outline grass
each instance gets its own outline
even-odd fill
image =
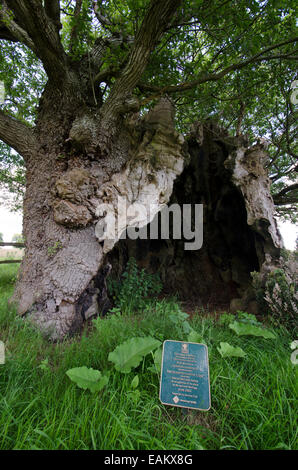
[[[159,400],[159,376],[147,369],[152,362],[149,355],[138,368],[127,375],[114,371],[108,355],[116,346],[130,337],[150,334],[160,339],[186,340],[185,324],[174,316],[179,319],[179,308],[176,301],[160,301],[150,304],[141,314],[125,316],[116,314],[94,321],[80,336],[52,345],[27,322],[17,317],[13,309],[6,304],[12,292],[17,270],[15,265],[0,266],[0,338],[6,345],[6,364],[0,366],[0,449],[61,449],[148,450],[245,449],[297,449],[297,370],[290,360],[291,351],[288,344],[294,339],[285,329],[275,329],[276,341],[250,336],[239,337],[225,325],[221,325],[212,318],[196,316],[188,322],[205,340],[209,349],[210,379],[212,406],[209,412],[188,411],[185,415],[181,409],[162,405]],[[77,388],[64,373],[70,368],[83,365],[104,371],[111,370],[109,384],[101,392],[94,394]],[[220,340],[242,348],[248,355],[244,358],[222,358],[217,350]],[[137,373],[140,381],[137,391],[132,389],[131,382]]]

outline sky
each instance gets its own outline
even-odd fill
[[[11,212],[6,208],[0,205],[0,231],[3,235],[3,241],[7,242],[11,241],[13,235],[22,233],[22,213],[15,213]]]
[[[22,213],[14,213],[10,212],[6,207],[0,206],[0,231],[3,235],[3,240],[7,242],[11,241],[13,235],[22,233]],[[295,248],[295,242],[298,235],[298,227],[291,223],[288,221],[283,223],[279,222],[278,225],[285,244],[285,248],[292,250],[296,249]]]

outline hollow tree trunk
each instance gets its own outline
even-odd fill
[[[17,302],[19,313],[29,318],[54,340],[78,330],[85,319],[97,313],[99,304],[104,309],[109,306],[105,290],[106,255],[112,251],[110,259],[112,265],[117,265],[114,246],[124,230],[131,225],[147,225],[167,202],[190,203],[204,203],[204,241],[202,250],[186,252],[183,248],[184,241],[135,240],[120,241],[118,247],[126,246],[127,253],[135,254],[142,264],[161,273],[167,290],[176,291],[183,297],[195,297],[206,304],[215,296],[222,304],[246,295],[250,285],[250,271],[263,269],[267,253],[277,263],[281,242],[273,215],[274,206],[270,194],[270,184],[264,168],[265,153],[259,145],[247,149],[239,138],[233,139],[212,124],[196,127],[186,141],[174,128],[174,110],[170,101],[164,97],[144,118],[130,112],[114,121],[109,138],[102,113],[92,107],[93,96],[82,86],[84,80],[71,71],[63,89],[48,84],[41,100],[35,135],[37,144],[26,153],[27,185],[24,206],[24,233],[26,248],[13,300]],[[150,209],[150,219],[141,214],[129,221],[122,221],[119,200],[128,206],[140,204]],[[107,213],[116,217],[116,231],[111,230]],[[106,239],[101,234],[104,223],[106,232],[112,234]]]
[[[111,263],[116,271],[119,266],[119,253],[136,256],[140,264],[150,270],[160,272],[167,291],[176,292],[183,298],[195,298],[198,303],[227,305],[236,298],[252,300],[250,292],[250,271],[268,269],[268,256],[273,264],[278,263],[281,241],[273,215],[274,206],[270,193],[270,183],[263,166],[266,154],[259,144],[248,149],[241,138],[231,138],[221,129],[211,123],[196,126],[186,141],[174,129],[172,104],[165,98],[145,117],[131,116],[122,125],[110,144],[110,155],[102,156],[92,137],[101,124],[90,120],[88,115],[63,105],[64,113],[58,114],[46,106],[53,100],[52,91],[44,97],[45,128],[41,123],[38,127],[40,146],[27,160],[27,187],[24,208],[24,232],[26,243],[26,251],[14,297],[18,304],[20,314],[28,317],[53,339],[58,339],[78,330],[86,318],[98,313],[98,306],[104,309],[110,305],[105,291],[105,272]],[[117,216],[119,196],[128,206],[138,202],[150,208],[151,219],[167,202],[190,203],[204,203],[204,241],[202,249],[195,251],[184,251],[184,240],[122,240],[112,249],[127,225],[123,225],[107,240],[100,239],[100,220],[107,220],[99,205],[104,204]],[[182,173],[185,161],[189,162]],[[130,224],[137,224],[134,218]]]
[[[192,133],[186,138],[190,159],[183,172],[175,181],[170,203],[187,204],[203,204],[203,244],[201,249],[194,251],[185,251],[184,246],[185,240],[161,240],[121,240],[108,256],[109,261],[113,268],[112,275],[119,277],[124,268],[128,258],[132,256],[136,258],[139,266],[151,272],[158,272],[163,280],[165,292],[178,294],[181,299],[214,309],[246,310],[256,313],[255,295],[251,285],[251,271],[265,272],[279,266],[282,242],[274,216],[274,206],[270,191],[270,182],[265,167],[267,155],[261,143],[249,147],[244,137],[231,137],[222,129],[212,121],[194,124]]]

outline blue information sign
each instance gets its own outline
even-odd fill
[[[196,409],[205,411],[209,410],[211,405],[208,354],[208,349],[205,344],[166,340],[163,345],[162,366],[160,388],[160,401],[164,404],[186,408]]]

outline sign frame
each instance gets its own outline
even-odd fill
[[[211,407],[211,402],[210,379],[209,361],[208,352],[208,346],[203,343],[198,343],[186,341],[170,340],[165,340],[163,343],[162,357],[161,366],[160,385],[159,392],[159,398],[162,404],[170,406],[173,406],[181,408],[194,410],[201,411],[209,411]],[[162,394],[163,378],[164,358],[165,348],[165,344],[168,342],[173,343],[177,343],[189,345],[199,345],[204,347],[205,349],[207,369],[208,394],[209,408],[199,408],[194,406],[180,405],[174,402],[170,403],[164,402],[161,398]]]

